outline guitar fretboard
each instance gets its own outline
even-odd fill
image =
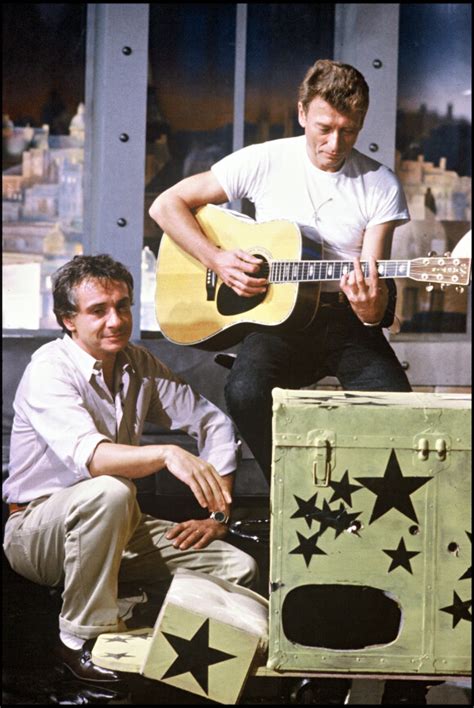
[[[354,270],[354,265],[352,261],[321,261],[270,261],[267,265],[268,275],[262,271],[262,277],[267,277],[269,282],[274,283],[297,282],[340,280],[343,275]],[[408,277],[410,268],[410,261],[404,260],[384,260],[376,262],[379,278]],[[369,276],[369,262],[361,262],[361,268],[365,278]]]

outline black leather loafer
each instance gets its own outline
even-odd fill
[[[57,648],[56,653],[62,664],[62,668],[70,673],[78,680],[92,684],[109,687],[113,689],[125,687],[127,682],[124,674],[101,667],[93,663],[91,656],[92,648],[95,642],[95,638],[85,642],[84,646],[78,650],[74,650],[59,642]]]

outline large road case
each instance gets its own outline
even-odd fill
[[[270,623],[268,668],[282,671],[401,675],[466,675],[470,673],[471,604],[470,465],[470,396],[463,395],[298,391],[274,389],[271,519]]]

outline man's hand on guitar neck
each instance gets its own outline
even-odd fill
[[[359,258],[354,258],[354,270],[342,276],[340,283],[340,288],[350,302],[352,308],[359,319],[366,324],[374,324],[378,323],[383,319],[388,303],[388,289],[385,282],[379,278],[376,261],[375,257],[371,256],[368,258],[369,264],[369,277],[365,278],[361,267]]]
[[[257,274],[262,263],[260,259],[241,249],[229,250],[220,249],[216,252],[212,268],[226,285],[231,288],[240,296],[247,297],[251,297],[265,292],[267,288],[267,280],[264,278],[258,278],[252,274]]]

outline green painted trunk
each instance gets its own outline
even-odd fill
[[[465,675],[470,673],[471,601],[470,570],[471,397],[463,395],[298,391],[274,389],[272,489],[270,631],[268,667],[278,670],[431,675]]]

